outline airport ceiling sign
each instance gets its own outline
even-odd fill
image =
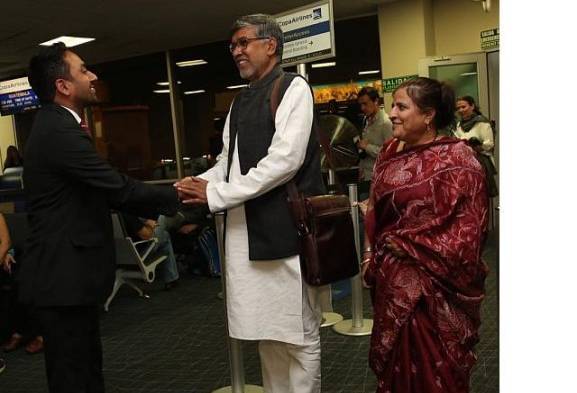
[[[310,62],[332,57],[336,56],[334,40],[333,5],[331,0],[324,0],[276,15],[274,15],[284,34],[284,46],[282,64],[284,66]]]
[[[0,115],[9,115],[35,109],[40,107],[37,97],[30,85],[27,77],[24,77],[5,81],[0,81]]]

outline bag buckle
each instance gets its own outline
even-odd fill
[[[310,233],[309,229],[307,225],[303,223],[300,223],[297,227],[297,231],[299,235],[299,236],[303,237],[309,235]]]

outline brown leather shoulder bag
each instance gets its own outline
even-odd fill
[[[300,262],[303,279],[311,286],[321,286],[352,277],[359,273],[359,261],[355,244],[350,202],[348,196],[331,194],[305,197],[298,190],[294,180],[287,183],[288,201],[298,231],[300,243]],[[332,158],[329,146],[328,137],[319,130],[317,122],[313,120],[313,128],[326,155],[330,168],[334,169]],[[284,72],[274,83],[270,103],[273,122],[279,103],[279,93],[281,84],[284,77]]]

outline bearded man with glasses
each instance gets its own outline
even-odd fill
[[[249,81],[249,85],[236,96],[226,121],[223,134],[223,150],[215,167],[197,177],[184,179],[175,186],[187,196],[184,203],[207,204],[211,212],[227,210],[225,245],[227,266],[226,273],[229,335],[235,339],[259,340],[259,351],[265,392],[320,393],[321,378],[319,330],[321,315],[316,289],[307,285],[301,277],[297,231],[287,203],[286,183],[294,179],[300,192],[306,195],[317,195],[325,192],[321,175],[319,144],[313,130],[313,95],[306,80],[295,74],[284,74],[280,88],[278,111],[273,119],[269,100],[275,82],[283,73],[280,64],[283,48],[283,33],[274,18],[266,15],[252,15],[239,18],[233,25],[229,48],[242,78]]]

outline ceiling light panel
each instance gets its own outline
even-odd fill
[[[357,74],[362,75],[377,74],[381,72],[378,70],[368,70],[366,71],[361,71]]]
[[[184,95],[188,95],[197,94],[205,93],[205,90],[201,89],[202,90],[196,90],[186,91],[185,90]]]
[[[193,60],[177,62],[176,65],[179,67],[188,67],[202,65],[207,64],[207,62],[203,59],[196,59],[198,60]]]
[[[336,62],[327,62],[325,63],[315,63],[310,66],[313,68],[323,68],[336,66]]]
[[[44,46],[50,46],[55,43],[60,42],[64,43],[68,48],[74,47],[85,43],[90,42],[95,40],[95,38],[83,37],[63,36],[59,37],[39,44],[39,45]]]
[[[240,85],[235,85],[227,86],[227,89],[238,89],[248,86],[247,84],[242,84]]]

